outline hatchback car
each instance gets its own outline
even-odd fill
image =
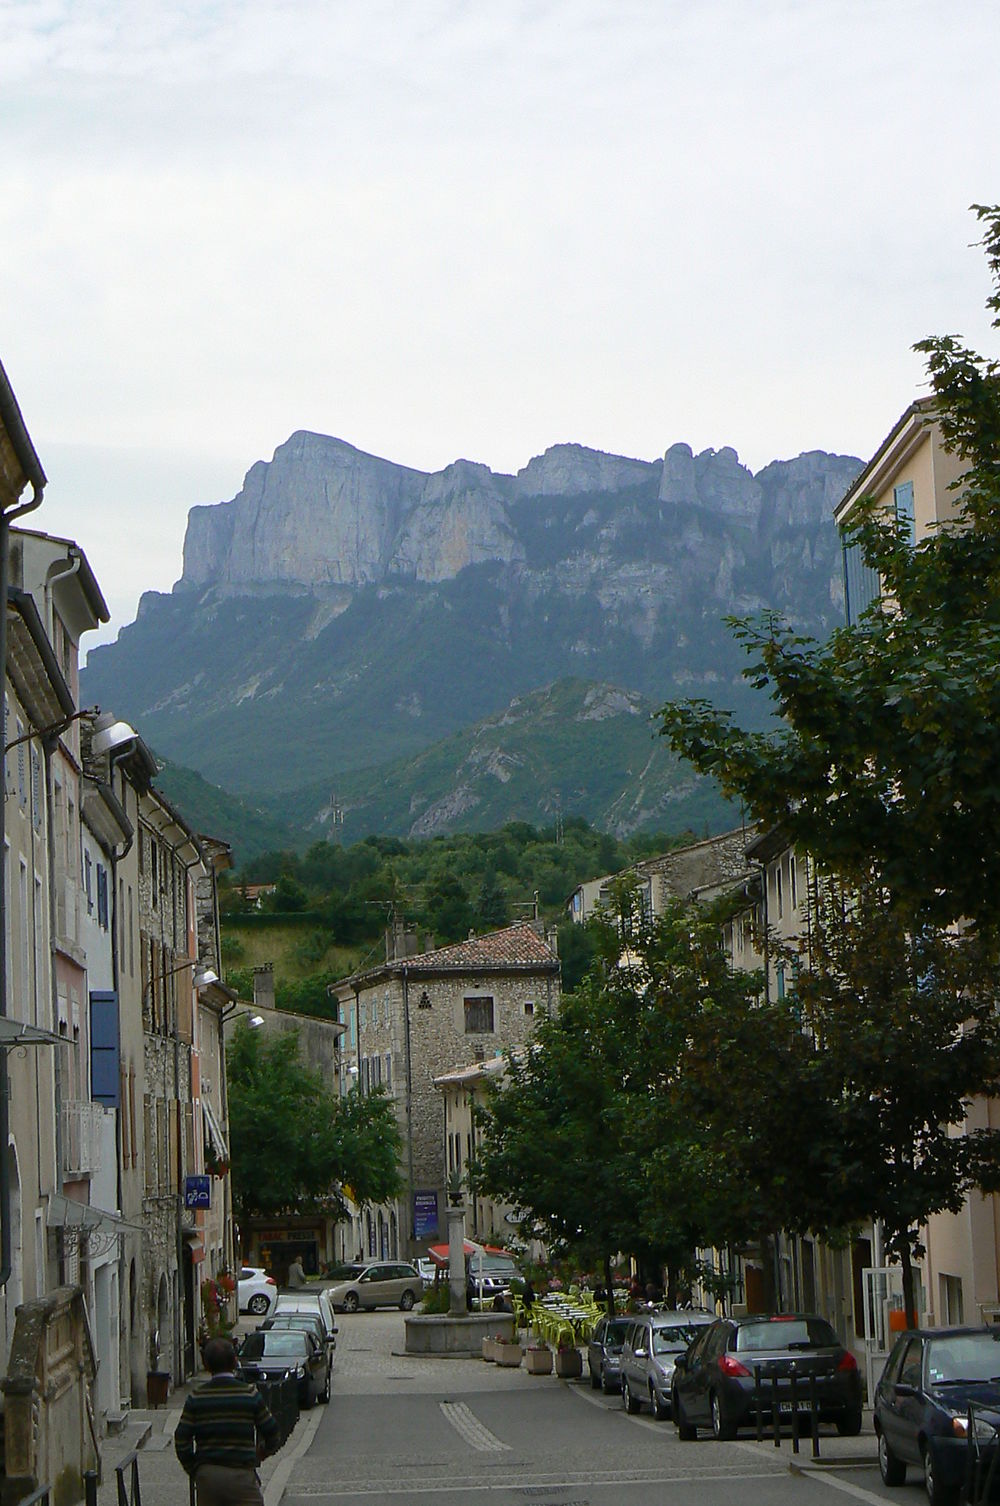
[[[620,1365],[623,1340],[632,1320],[625,1317],[603,1317],[595,1325],[588,1343],[588,1364],[592,1389],[601,1389],[606,1393],[619,1391],[621,1387],[621,1372]]]
[[[408,1312],[423,1292],[423,1284],[420,1274],[413,1265],[400,1263],[372,1262],[354,1278],[334,1285],[328,1289],[327,1295],[335,1309],[355,1313],[360,1307],[369,1310],[379,1306],[396,1306]]]
[[[328,1337],[320,1313],[294,1312],[280,1312],[262,1322],[259,1326],[260,1331],[269,1331],[279,1329],[310,1332],[320,1344],[326,1346]],[[335,1339],[332,1339],[329,1346],[332,1353],[335,1348]]]
[[[924,1470],[926,1493],[932,1506],[948,1506],[958,1498],[969,1454],[969,1404],[976,1405],[975,1441],[987,1464],[998,1446],[997,1431],[1000,1427],[1000,1327],[968,1327],[936,1328],[902,1334],[893,1347],[875,1391],[873,1406],[881,1476],[887,1487],[904,1484],[908,1466]]]
[[[239,1351],[239,1368],[244,1377],[251,1380],[270,1379],[289,1372],[297,1376],[300,1406],[310,1407],[318,1400],[329,1402],[331,1391],[331,1369],[326,1349],[312,1334],[304,1331],[277,1329],[268,1330],[258,1329],[244,1340]]]
[[[826,1320],[811,1314],[755,1315],[719,1319],[701,1330],[686,1354],[676,1358],[672,1386],[672,1411],[680,1439],[695,1439],[698,1426],[710,1427],[717,1440],[733,1438],[738,1428],[755,1425],[759,1415],[771,1421],[773,1400],[776,1396],[780,1416],[792,1417],[794,1382],[796,1392],[795,1405],[804,1412],[809,1405],[810,1385],[814,1386],[819,1421],[834,1422],[842,1435],[858,1435],[862,1425],[861,1381],[856,1361]]]
[[[278,1296],[277,1282],[262,1268],[254,1268],[243,1266],[238,1279],[238,1304],[240,1312],[249,1312],[257,1316],[267,1315],[273,1310]]]
[[[276,1317],[283,1314],[301,1313],[318,1316],[322,1323],[328,1347],[333,1348],[338,1330],[334,1309],[327,1291],[321,1290],[306,1292],[283,1293],[279,1296],[272,1316]]]
[[[628,1321],[620,1361],[620,1381],[624,1405],[629,1413],[638,1413],[644,1403],[648,1405],[656,1418],[661,1420],[671,1416],[671,1391],[676,1358],[685,1353],[702,1328],[715,1322],[714,1314],[685,1311],[657,1311],[636,1316]]]

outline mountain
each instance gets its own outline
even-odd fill
[[[730,447],[694,454],[680,443],[655,462],[613,456],[578,445],[554,445],[512,477],[463,459],[431,475],[370,456],[335,438],[299,432],[248,472],[241,492],[229,502],[190,510],[182,576],[172,593],[144,595],[136,621],[90,656],[83,678],[85,696],[138,722],[148,740],[167,757],[271,810],[304,812],[302,791],[328,805],[333,786],[366,802],[364,770],[398,769],[399,799],[386,788],[371,807],[371,820],[411,823],[449,794],[439,789],[437,744],[492,718],[502,718],[513,702],[563,680],[597,682],[658,703],[675,694],[708,696],[762,726],[768,710],[739,677],[743,659],[722,622],[724,615],[780,610],[802,631],[824,636],[842,616],[841,560],[832,509],[861,468],[860,460],[816,451],[772,463],[753,475]],[[427,789],[415,792],[401,770],[426,750]],[[419,809],[401,808],[404,786]]]

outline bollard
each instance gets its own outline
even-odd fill
[[[810,1375],[809,1382],[809,1396],[811,1423],[812,1457],[817,1460],[820,1456],[820,1451],[818,1427],[818,1412],[815,1375]]]
[[[771,1395],[773,1438],[775,1448],[781,1448],[780,1425],[780,1411],[778,1393],[778,1378],[776,1372],[772,1372],[771,1381]]]
[[[763,1443],[763,1399],[761,1385],[761,1368],[758,1361],[753,1367],[755,1385],[756,1407],[756,1442]]]
[[[799,1451],[798,1407],[797,1398],[797,1370],[793,1364],[790,1370],[790,1390],[792,1433],[792,1448],[793,1454],[797,1455]]]
[[[98,1500],[98,1473],[93,1470],[86,1470],[83,1476],[85,1492],[85,1506],[97,1506]]]

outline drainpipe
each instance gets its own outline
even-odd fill
[[[39,507],[42,501],[46,478],[36,457],[5,375],[0,367],[0,422],[10,436],[32,486],[32,495],[28,502],[0,512],[0,668],[6,694],[7,637],[7,601],[9,582],[9,530],[12,522]],[[0,1287],[4,1287],[9,1279],[12,1261],[11,1242],[9,1145],[9,1089],[4,1050],[0,1064]],[[0,1016],[7,1015],[7,975],[6,922],[8,899],[6,891],[6,863],[0,858]]]
[[[405,1052],[406,1090],[407,1158],[408,1199],[407,1222],[410,1249],[411,1253],[415,1244],[413,1188],[413,1141],[412,1106],[411,1038],[409,1003],[408,969],[404,962],[402,969],[402,982]]]

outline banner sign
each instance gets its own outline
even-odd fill
[[[432,1191],[414,1191],[413,1196],[413,1216],[414,1238],[419,1240],[428,1238],[438,1233],[437,1192]]]
[[[185,1177],[184,1206],[188,1208],[209,1208],[211,1204],[211,1177],[204,1175],[192,1175]]]

